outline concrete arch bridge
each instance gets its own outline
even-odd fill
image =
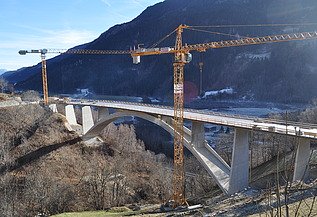
[[[300,123],[293,123],[287,126],[281,122],[274,120],[243,116],[229,115],[221,113],[189,109],[185,109],[184,114],[184,119],[192,122],[192,129],[184,127],[184,138],[185,146],[197,159],[214,179],[223,192],[227,194],[232,194],[242,190],[249,186],[249,133],[253,130],[264,132],[298,137],[300,141],[297,148],[294,169],[293,180],[300,180],[307,175],[307,168],[310,155],[310,144],[312,140],[317,140],[317,126]],[[71,100],[67,102],[62,102],[65,106],[65,115],[70,125],[79,130],[84,139],[90,139],[98,136],[105,127],[112,122],[120,118],[129,116],[138,117],[151,122],[161,127],[172,135],[174,133],[172,124],[174,112],[172,107],[148,104],[114,101]],[[234,140],[231,164],[229,166],[205,140],[205,134],[204,123],[209,123],[234,128]],[[82,126],[78,126],[75,113],[74,106],[79,106],[82,110]],[[98,110],[98,117],[95,121],[92,114],[92,106]],[[56,104],[51,104],[50,107],[54,112],[58,112]],[[109,113],[110,108],[116,112]]]

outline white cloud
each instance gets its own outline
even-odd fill
[[[11,38],[2,39],[0,42],[0,68],[4,68],[9,70],[13,70],[17,69],[21,67],[29,66],[37,64],[40,60],[39,55],[33,54],[22,56],[18,54],[18,51],[22,49],[36,49],[47,48],[66,49],[85,43],[89,42],[93,40],[98,37],[99,33],[95,33],[87,30],[67,29],[63,29],[54,31],[50,30],[44,30],[42,29],[37,32],[20,34],[18,33],[10,34]],[[48,54],[46,58],[51,58],[55,55]],[[1,31],[0,33],[2,36],[3,34]]]
[[[133,3],[134,4],[143,8],[145,6],[141,4],[142,0],[131,0]]]
[[[109,1],[110,0],[100,0],[109,7],[111,7],[111,5]]]
[[[53,31],[43,40],[48,44],[53,44],[63,46],[67,48],[84,43],[86,43],[96,38],[96,34],[86,30],[78,30],[66,29],[68,30]]]

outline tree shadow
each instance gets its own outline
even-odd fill
[[[60,143],[57,143],[43,147],[42,147],[23,156],[18,158],[11,164],[0,167],[0,175],[2,175],[8,172],[10,172],[20,168],[28,164],[38,160],[40,158],[62,147],[73,145],[83,140],[80,136]]]

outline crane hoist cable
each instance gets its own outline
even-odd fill
[[[215,35],[220,35],[233,37],[237,37],[237,35],[230,34],[226,33],[211,31],[198,29],[190,27],[187,29],[190,30],[200,32],[209,33]],[[249,37],[243,36],[239,35],[240,38],[251,38]]]
[[[210,33],[216,35],[221,35],[228,36],[237,37],[237,35],[227,34],[228,33],[214,32],[205,30],[197,29],[190,27],[186,28],[189,30],[200,32]],[[174,33],[176,32],[176,28],[175,30],[171,32],[167,35],[165,36],[157,42],[155,43],[151,46],[148,48],[154,48],[156,47],[161,43],[168,38]],[[238,35],[240,36],[238,37],[248,38],[244,36],[242,36]]]
[[[203,58],[203,54],[204,53],[200,52],[200,57],[199,62],[198,64],[200,73],[199,80],[199,93],[200,97],[202,97],[203,89],[203,64],[204,66]]]
[[[172,34],[176,32],[177,29],[175,29],[175,30],[171,32],[167,35],[155,43],[151,46],[148,48],[152,48],[156,47],[166,39],[172,35]]]

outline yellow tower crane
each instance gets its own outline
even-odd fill
[[[174,47],[148,48],[138,48],[130,51],[118,50],[84,50],[79,49],[61,50],[49,50],[45,49],[39,50],[22,50],[18,52],[22,55],[29,53],[40,53],[42,60],[42,71],[43,83],[44,103],[48,104],[48,98],[47,83],[46,70],[45,53],[52,53],[87,54],[107,55],[118,54],[128,54],[132,56],[134,65],[140,63],[140,57],[143,56],[167,54],[174,54],[174,106],[174,119],[173,123],[174,131],[174,161],[173,184],[173,199],[175,203],[175,206],[186,204],[185,195],[184,157],[184,133],[183,128],[184,106],[184,66],[191,61],[192,57],[190,53],[192,51],[204,52],[209,49],[213,49],[251,45],[301,40],[316,39],[317,37],[317,31],[311,32],[293,33],[289,34],[265,36],[261,37],[247,37],[235,40],[218,41],[199,44],[183,45],[182,40],[182,34],[184,29],[195,30],[198,26],[179,25],[172,33],[164,38],[168,37],[173,33],[176,33],[176,41]],[[245,26],[252,26],[250,25],[242,25]]]
[[[185,195],[184,157],[183,143],[184,144],[183,120],[184,106],[184,66],[191,61],[192,57],[190,53],[192,51],[204,52],[209,49],[232,47],[280,42],[311,39],[317,39],[317,31],[313,32],[291,33],[292,34],[275,35],[260,37],[249,37],[237,40],[219,41],[199,44],[185,45],[182,44],[182,33],[184,29],[189,29],[194,30],[194,26],[181,25],[172,32],[176,32],[176,42],[174,48],[154,48],[148,49],[140,48],[131,53],[135,63],[140,62],[140,56],[165,54],[166,53],[171,53],[175,55],[174,64],[174,120],[173,124],[174,130],[174,162],[173,185],[173,199],[175,203],[175,206],[186,204]]]
[[[48,90],[47,79],[46,62],[46,53],[49,51],[46,49],[41,49],[37,50],[20,50],[19,53],[20,55],[24,55],[28,53],[39,53],[41,57],[42,69],[42,82],[43,90],[44,104],[47,105],[48,103]]]
[[[62,49],[37,49],[35,50],[20,50],[19,53],[21,55],[25,55],[28,53],[39,53],[41,57],[42,71],[42,75],[43,95],[43,99],[44,105],[48,105],[48,88],[46,64],[46,55],[47,53],[60,54],[64,54],[62,53],[69,54],[90,54],[106,55],[127,54],[131,54],[131,51],[113,50],[94,50],[74,49],[68,49],[70,50]]]

